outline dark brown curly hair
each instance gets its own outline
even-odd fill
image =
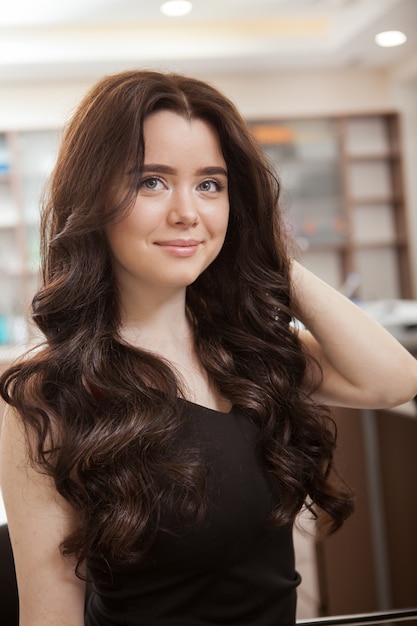
[[[206,473],[198,453],[181,442],[187,418],[182,408],[180,383],[167,362],[150,353],[127,345],[118,334],[120,324],[118,298],[106,236],[106,226],[124,218],[134,201],[140,181],[144,157],[143,121],[152,113],[163,109],[206,121],[217,131],[229,175],[230,218],[224,246],[216,259],[187,290],[187,310],[194,329],[197,353],[214,386],[241,412],[260,426],[259,450],[264,468],[280,495],[270,523],[278,525],[293,522],[303,504],[324,510],[336,530],[353,510],[350,493],[332,470],[336,433],[327,409],[314,403],[306,385],[307,357],[291,324],[293,318],[288,241],[278,206],[279,182],[234,105],[218,91],[204,82],[178,75],[147,71],[131,71],[104,78],[84,98],[65,132],[45,203],[41,228],[43,257],[41,286],[33,300],[33,319],[46,338],[44,344],[5,371],[0,382],[0,394],[20,415],[27,429],[31,462],[53,478],[57,489],[78,513],[79,524],[72,535],[65,538],[62,552],[75,555],[79,563],[93,553],[127,562],[138,558],[148,549],[158,529],[164,507],[173,507],[185,521],[197,522],[204,517],[206,501]],[[127,171],[133,181],[123,198],[114,192]]]

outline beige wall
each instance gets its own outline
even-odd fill
[[[394,104],[389,76],[385,72],[363,71],[351,71],[342,72],[338,71],[327,71],[317,72],[305,71],[272,73],[238,74],[201,75],[228,95],[239,107],[244,116],[249,118],[285,116],[305,116],[391,108]],[[65,82],[48,83],[0,84],[0,98],[1,104],[0,125],[1,129],[56,127],[65,121],[91,82]]]

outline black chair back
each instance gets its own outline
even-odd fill
[[[18,626],[19,622],[19,617],[18,594],[14,563],[9,534],[7,525],[0,525],[0,620],[2,625],[7,626]]]

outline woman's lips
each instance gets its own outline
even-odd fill
[[[201,242],[202,241],[197,240],[187,239],[174,239],[176,240],[158,241],[154,243],[167,252],[174,256],[185,257],[191,256],[196,253]]]

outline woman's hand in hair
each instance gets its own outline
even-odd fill
[[[367,408],[388,408],[404,403],[417,394],[417,360],[379,324],[348,299],[293,260],[291,273],[292,279],[293,307],[298,319],[306,328],[299,331],[304,349],[315,359],[309,359],[308,382],[317,388],[313,396],[319,401],[330,405]]]

